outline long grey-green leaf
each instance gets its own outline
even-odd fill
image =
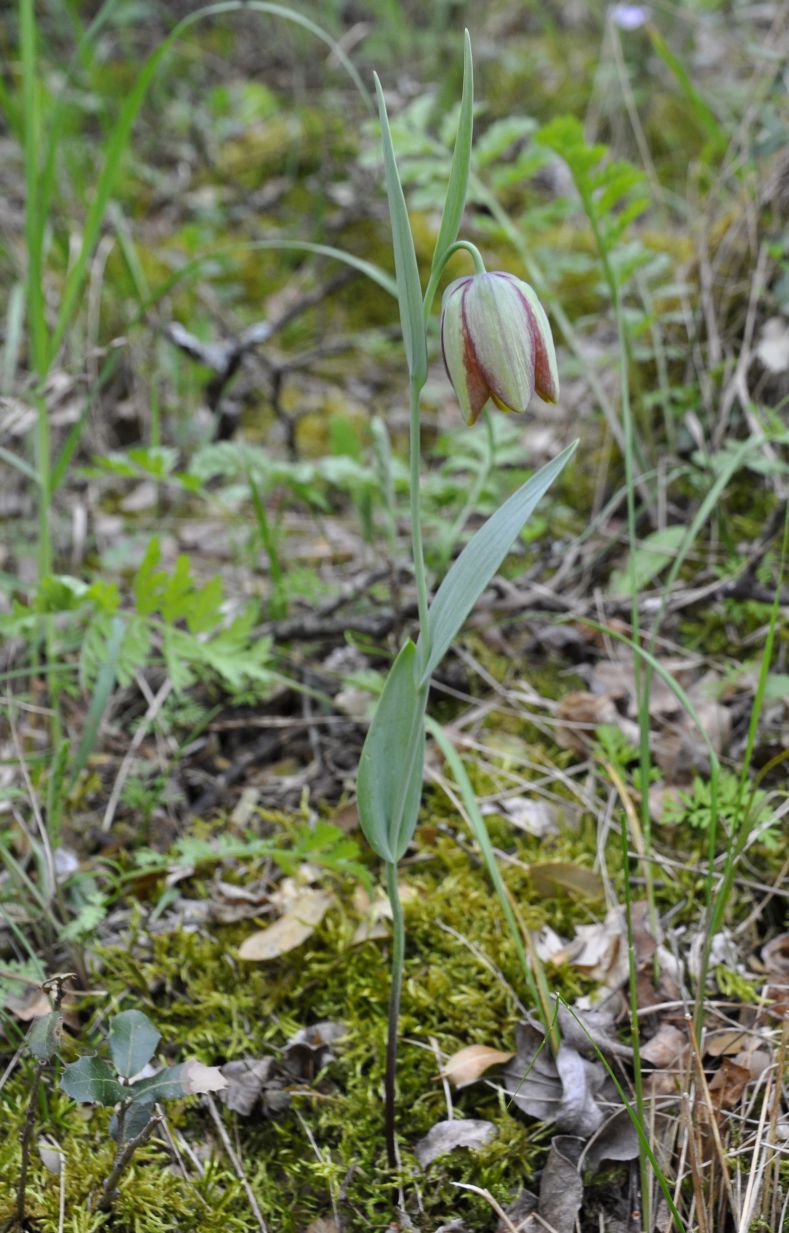
[[[429,609],[430,644],[421,683],[426,683],[450,646],[469,613],[496,573],[518,535],[544,494],[572,456],[577,446],[575,441],[527,481],[492,515],[467,544],[446,575]]]
[[[438,267],[446,250],[457,237],[465,205],[469,174],[473,133],[473,106],[474,98],[472,53],[469,33],[467,29],[464,33],[464,75],[458,127],[441,223],[433,257],[432,271]]]
[[[427,374],[427,349],[422,310],[422,292],[408,212],[397,168],[384,97],[379,78],[374,75],[381,127],[385,177],[390,217],[402,331],[409,373],[413,381],[423,385]]]
[[[389,672],[361,753],[357,785],[357,806],[361,828],[370,846],[385,861],[396,862],[405,850],[415,827],[421,793],[424,750],[424,715],[427,691],[425,687],[419,688],[416,679],[416,646],[409,639],[403,646]]]

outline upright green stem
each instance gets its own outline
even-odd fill
[[[393,922],[393,937],[390,994],[389,998],[385,1082],[385,1134],[388,1163],[391,1170],[397,1169],[397,1159],[395,1133],[395,1091],[398,1026],[404,958],[404,921],[397,881],[397,866],[395,862],[385,862],[387,891],[392,910]]]
[[[424,561],[420,507],[420,470],[421,448],[420,399],[422,382],[412,378],[410,388],[410,508],[412,548],[416,585],[420,631],[427,654],[429,645],[427,588]]]

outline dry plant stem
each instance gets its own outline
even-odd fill
[[[159,1121],[159,1115],[155,1114],[137,1135],[119,1148],[111,1170],[104,1182],[102,1188],[102,1196],[97,1209],[102,1212],[109,1212],[117,1195],[119,1182],[134,1153],[148,1138]]]
[[[391,1170],[397,1169],[397,1157],[395,1135],[395,1090],[397,1047],[397,1035],[402,983],[404,952],[404,927],[402,907],[397,882],[397,865],[393,862],[386,862],[387,891],[393,914],[393,941],[387,1039],[385,1081],[385,1136],[388,1165]]]
[[[17,1195],[15,1217],[15,1222],[20,1228],[24,1228],[26,1188],[26,1182],[29,1165],[31,1141],[35,1120],[38,1092],[42,1076],[48,1063],[41,1061],[36,1066],[31,1084],[25,1118],[20,1136],[21,1148],[20,1172],[17,1190]]]
[[[229,1158],[244,1189],[261,1233],[268,1233],[267,1225],[258,1205],[257,1200],[237,1154],[234,1148],[215,1103],[209,1092],[204,1098],[214,1124]]]

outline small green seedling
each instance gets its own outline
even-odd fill
[[[111,1170],[103,1184],[98,1207],[100,1211],[109,1211],[116,1196],[120,1179],[137,1148],[145,1142],[161,1119],[157,1106],[158,1101],[224,1089],[226,1081],[217,1068],[206,1066],[195,1060],[164,1067],[156,1072],[138,1077],[150,1064],[160,1039],[160,1033],[143,1012],[130,1009],[113,1017],[108,1036],[109,1060],[97,1054],[83,1057],[65,1067],[60,1082],[61,1089],[78,1103],[95,1104],[114,1107],[109,1131],[118,1146]],[[56,1028],[42,1027],[37,1039],[44,1035],[47,1041]]]

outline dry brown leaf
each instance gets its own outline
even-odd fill
[[[663,1023],[654,1036],[641,1047],[640,1052],[641,1058],[657,1068],[663,1069],[673,1066],[687,1046],[687,1035],[669,1023]]]
[[[750,1068],[738,1065],[728,1057],[724,1057],[720,1068],[713,1076],[708,1085],[713,1103],[717,1108],[725,1108],[732,1109],[738,1104],[745,1088],[752,1079]]]
[[[583,1200],[584,1187],[577,1166],[583,1144],[576,1137],[569,1135],[557,1135],[552,1139],[546,1164],[541,1177],[539,1197],[539,1215],[548,1227],[557,1231],[574,1230],[576,1226],[576,1219]]]
[[[64,1154],[63,1149],[52,1140],[41,1136],[37,1142],[38,1151],[43,1164],[48,1171],[56,1176],[62,1173],[63,1162]]]
[[[392,910],[390,901],[383,889],[379,888],[371,899],[364,887],[358,886],[354,892],[353,901],[354,909],[362,918],[356,928],[350,945],[358,945],[366,941],[387,938],[390,932],[387,922],[392,920]],[[398,890],[402,904],[407,905],[415,900],[417,893],[414,887],[406,883],[398,883]]]
[[[310,889],[302,889],[300,893],[290,900],[288,908],[284,915],[272,925],[249,936],[242,942],[238,952],[240,958],[252,961],[266,961],[277,958],[301,945],[317,928],[334,899],[332,893]]]
[[[448,1079],[458,1089],[474,1083],[492,1066],[505,1063],[512,1059],[515,1055],[512,1051],[505,1052],[483,1045],[472,1045],[460,1049],[448,1059],[439,1077]]]
[[[304,1233],[340,1233],[340,1227],[336,1219],[332,1217],[318,1217],[309,1224],[304,1231]]]
[[[195,1059],[191,1059],[184,1063],[180,1076],[180,1081],[186,1095],[223,1091],[227,1086],[227,1080],[223,1075],[219,1067],[208,1066]]]
[[[775,937],[762,948],[761,957],[765,970],[772,975],[789,977],[789,933],[784,933]]]
[[[587,753],[594,738],[594,728],[604,724],[618,724],[621,717],[610,694],[595,694],[585,691],[572,691],[559,700],[556,711],[558,723],[556,730],[556,740],[559,745],[579,753]]]
[[[592,870],[568,861],[554,861],[531,864],[529,868],[531,878],[535,888],[541,896],[548,897],[560,892],[572,893],[591,898],[601,898],[604,894],[604,888],[600,876]]]
[[[751,1034],[747,1029],[726,1029],[712,1032],[705,1035],[704,1042],[704,1055],[714,1057],[720,1057],[726,1055],[734,1056],[747,1047]]]
[[[477,1149],[486,1145],[496,1136],[497,1132],[495,1125],[487,1121],[476,1119],[454,1119],[437,1122],[431,1129],[414,1147],[414,1152],[421,1166],[425,1168],[440,1156],[461,1147]]]
[[[228,1062],[221,1067],[221,1071],[227,1082],[227,1086],[221,1097],[229,1109],[243,1116],[249,1116],[269,1077],[274,1065],[274,1057],[265,1057],[260,1059],[248,1058]]]
[[[577,930],[575,939],[553,955],[551,962],[557,965],[566,962],[584,972],[590,979],[598,981],[612,989],[618,988],[628,977],[627,941],[623,915],[620,909],[614,908],[608,912],[604,921],[589,926],[580,926]]]
[[[46,994],[39,988],[30,988],[21,995],[17,995],[7,998],[6,1003],[8,1009],[19,1019],[24,1022],[29,1022],[50,1013],[52,1007]]]
[[[535,797],[516,796],[506,798],[495,804],[483,807],[482,814],[498,814],[505,817],[516,828],[539,838],[558,832],[557,818],[558,814],[556,806],[549,802]]]

